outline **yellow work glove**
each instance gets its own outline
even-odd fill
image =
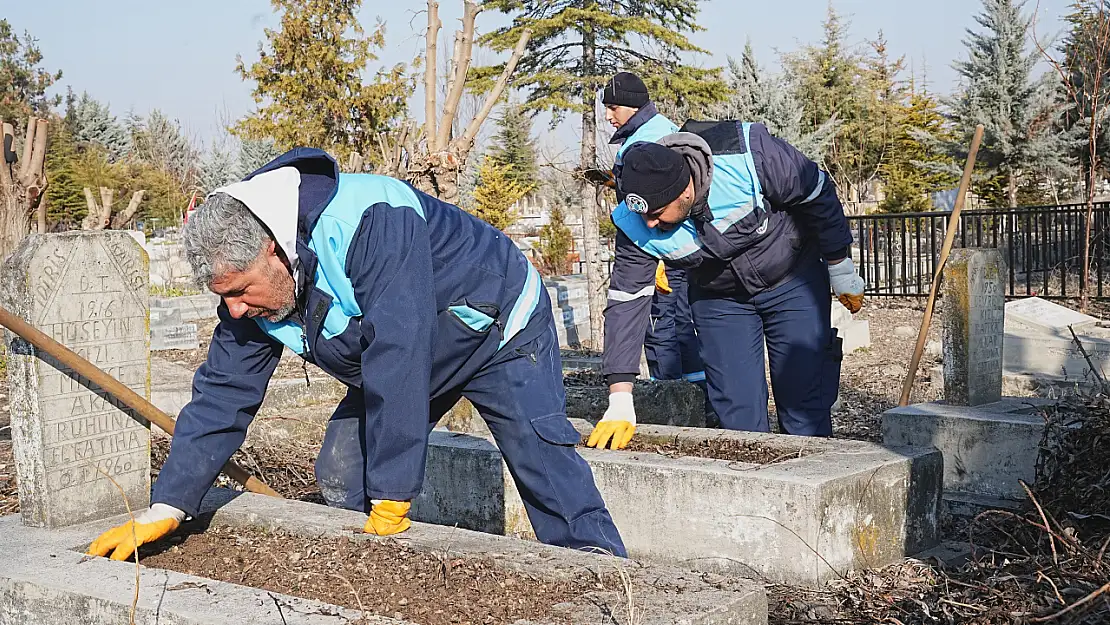
[[[669,286],[669,282],[666,275],[666,268],[664,263],[660,262],[657,267],[655,282],[656,290],[665,294],[669,294],[673,291]]]
[[[865,283],[857,272],[851,257],[847,257],[837,264],[829,264],[828,269],[832,288],[838,299],[851,313],[856,314],[863,306]]]
[[[604,448],[609,444],[610,449],[622,449],[628,445],[635,431],[636,420],[632,392],[617,392],[609,394],[609,406],[602,419],[594,428],[587,442],[587,447]]]
[[[411,526],[411,522],[407,517],[411,504],[406,501],[372,500],[372,509],[363,532],[380,536],[387,536],[403,532]]]
[[[186,516],[184,512],[166,504],[154,503],[151,507],[130,521],[104,532],[90,545],[87,555],[94,556],[104,556],[111,552],[110,559],[121,561],[129,559],[139,545],[156,541],[177,529]]]

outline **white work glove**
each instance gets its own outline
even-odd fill
[[[158,540],[177,529],[186,516],[183,511],[163,503],[153,503],[151,507],[135,517],[134,521],[130,520],[103,533],[89,546],[88,555],[104,556],[111,552],[111,560],[125,560],[129,558],[137,546]]]
[[[587,447],[605,448],[611,439],[610,449],[622,449],[628,445],[635,431],[636,419],[632,392],[616,392],[609,395],[609,406],[602,419],[594,428],[587,442]]]
[[[835,264],[829,264],[828,269],[832,288],[841,303],[853,314],[859,311],[863,306],[865,282],[859,275],[850,256]]]

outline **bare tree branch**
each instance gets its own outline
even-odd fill
[[[37,129],[36,118],[32,116],[28,118],[26,126],[21,167],[18,176],[21,181],[25,180],[31,170],[31,160],[33,149],[34,135]]]
[[[88,187],[84,187],[83,190],[87,205],[87,214],[82,223],[82,229],[87,230],[91,230],[96,229],[96,225],[100,211],[99,207],[92,192]]]
[[[35,125],[34,141],[29,162],[24,164],[26,171],[22,181],[26,187],[43,187],[45,159],[48,141],[48,121],[44,119],[38,119]]]
[[[426,135],[430,137],[437,137],[436,126],[437,107],[436,102],[437,42],[438,34],[442,24],[438,17],[438,3],[433,0],[428,0],[428,23],[426,36],[425,73],[425,121]]]
[[[477,4],[471,0],[466,0],[464,4],[463,29],[456,34],[454,57],[455,63],[451,77],[450,85],[438,131],[429,152],[437,152],[446,148],[450,139],[450,131],[457,109],[465,88],[466,78],[472,58],[474,37],[475,21],[480,10]],[[428,136],[429,142],[433,141],[433,136]]]
[[[464,155],[468,153],[482,124],[491,112],[505,90],[518,62],[522,58],[531,35],[531,31],[526,28],[522,33],[503,71],[492,90],[488,94],[482,108],[470,123],[457,145],[459,153]]]
[[[141,204],[143,198],[146,192],[144,189],[134,192],[126,209],[115,216],[111,221],[111,228],[115,229],[119,229],[125,226],[132,218],[138,210]]]

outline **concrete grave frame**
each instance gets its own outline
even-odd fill
[[[418,551],[450,551],[453,557],[478,557],[492,560],[496,566],[546,577],[593,571],[610,572],[621,566],[632,578],[648,588],[635,596],[638,625],[766,625],[768,599],[759,584],[734,578],[711,584],[700,574],[661,567],[643,566],[616,558],[450,528],[415,524],[403,537],[404,544]],[[99,533],[125,516],[56,531],[21,527],[16,516],[0,518],[0,547],[7,556],[0,561],[0,623],[115,625],[127,621],[135,586],[135,564],[82,557],[81,551]],[[265,625],[335,625],[358,622],[376,625],[413,625],[410,621],[371,616],[359,621],[360,613],[333,605],[160,569],[142,567],[136,622],[145,625]],[[353,537],[357,540],[390,540],[352,533],[366,521],[362,513],[252,494],[212,489],[202,509],[213,512],[212,525],[280,530],[309,537]],[[616,615],[627,600],[623,592],[597,591],[581,597],[570,612],[576,625],[594,625],[608,605]]]
[[[892,446],[906,445],[937,448],[944,455],[944,497],[950,511],[962,514],[973,514],[987,507],[1012,507],[1027,497],[1018,480],[1032,484],[1036,475],[1036,464],[1045,426],[1045,419],[1038,413],[1053,404],[1053,400],[1034,398],[1005,398],[999,402],[971,407],[934,402],[894,408],[884,413],[882,427],[884,444]]]
[[[632,558],[649,562],[737,573],[776,582],[816,586],[851,570],[879,567],[933,546],[936,542],[943,467],[940,453],[930,448],[887,448],[867,442],[666,426],[638,426],[637,439],[663,443],[724,438],[751,442],[792,453],[804,448],[806,455],[765,466],[695,457],[668,457],[654,453],[581,449]],[[413,519],[498,534],[529,536],[531,529],[519,494],[491,439],[440,431],[432,432],[423,493],[413,502]],[[579,432],[588,433],[592,426],[586,421],[572,420]]]

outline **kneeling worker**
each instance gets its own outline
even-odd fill
[[[560,359],[550,302],[538,274],[510,240],[487,223],[392,178],[366,174],[339,174],[335,160],[317,149],[296,149],[277,158],[244,181],[214,191],[189,219],[184,242],[197,279],[223,298],[207,359],[194,376],[192,400],[181,412],[168,458],[155,484],[151,507],[127,523],[106,532],[90,546],[90,554],[126,559],[138,545],[159,539],[193,515],[223,465],[241,445],[285,346],[347,385],[348,391],[329,421],[315,469],[319,489],[329,505],[369,513],[365,532],[388,536],[408,529],[410,501],[422,490],[429,431],[461,395],[468,398],[486,421],[517,485],[538,539],[549,544],[625,555],[625,548],[594,482],[590,468],[574,449],[581,437],[567,419]]]
[[[648,317],[657,261],[688,270],[691,307],[700,342],[710,400],[723,428],[769,432],[764,342],[770,358],[770,375],[782,432],[810,436],[831,436],[831,407],[837,396],[841,360],[840,341],[831,328],[830,288],[854,314],[862,306],[864,285],[850,258],[851,233],[831,178],[789,144],[770,135],[764,125],[732,122],[688,122],[693,132],[681,132],[628,147],[617,186],[627,195],[611,216],[618,230],[605,324],[603,371],[610,386],[610,406],[590,437],[589,446],[622,448],[630,440],[636,424],[631,392]]]

